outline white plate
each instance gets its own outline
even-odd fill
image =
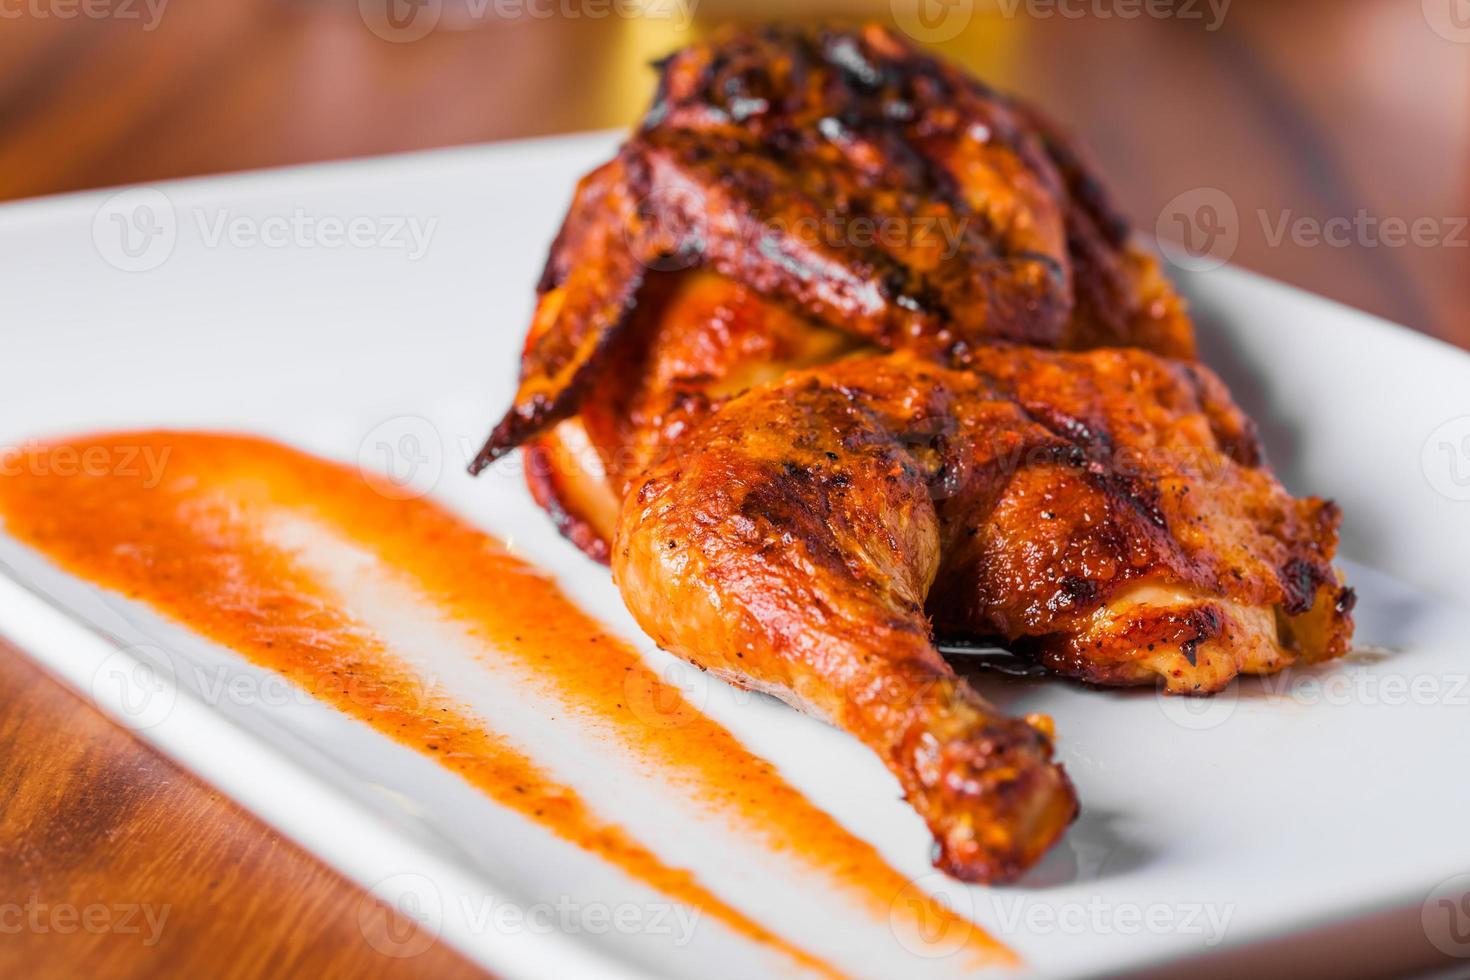
[[[1013,709],[1051,712],[1085,812],[1052,857],[1019,889],[965,889],[929,874],[927,836],[880,765],[846,737],[773,703],[739,696],[714,680],[674,673],[713,714],[905,873],[942,890],[1018,951],[1037,975],[1101,973],[1236,947],[1378,909],[1423,907],[1428,938],[1470,955],[1470,924],[1430,898],[1470,887],[1470,727],[1466,548],[1470,541],[1470,357],[1399,328],[1235,270],[1180,276],[1197,307],[1207,355],[1262,424],[1275,464],[1293,490],[1334,496],[1344,505],[1347,566],[1360,595],[1358,641],[1392,654],[1356,655],[1326,671],[1241,684],[1210,702],[1158,699],[1151,692],[1101,693],[1062,683],[979,681]],[[85,430],[162,426],[251,430],[348,462],[407,431],[426,433],[434,495],[548,568],[585,607],[631,638],[663,672],[673,663],[638,634],[604,572],[560,539],[511,473],[470,480],[462,466],[508,398],[540,263],[578,175],[608,155],[616,137],[595,135],[160,185],[156,190],[75,195],[0,208],[0,319],[7,381],[0,389],[0,444]],[[486,800],[428,760],[305,697],[220,699],[194,681],[202,668],[262,682],[261,671],[132,604],[68,577],[9,538],[0,537],[0,630],[101,707],[353,878],[419,913],[457,947],[502,977],[626,973],[764,975],[787,964],[702,920],[694,930],[572,935],[484,915],[488,902],[656,903],[659,897]],[[593,777],[586,792],[745,909],[858,975],[954,975],[957,962],[912,957],[877,921],[849,921],[801,883],[751,873],[751,856],[651,804],[649,786]],[[179,681],[166,711],[126,700],[118,666],[162,656]],[[363,216],[359,244],[341,244],[328,223]],[[450,650],[421,652],[444,677],[465,672]],[[590,749],[561,745],[567,767]]]

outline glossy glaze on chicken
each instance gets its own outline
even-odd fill
[[[543,272],[538,310],[527,341],[518,397],[478,463],[483,465],[544,427],[573,413],[629,322],[650,270],[710,269],[821,324],[886,348],[921,347],[962,359],[968,346],[998,339],[1059,348],[1129,344],[1176,356],[1193,355],[1193,334],[1181,303],[1151,258],[1128,243],[1126,224],[1113,210],[1093,173],[1038,113],[874,26],[854,31],[772,28],[727,32],[677,53],[663,63],[657,96],[639,128],[612,160],[583,179]]]
[[[1076,812],[1074,793],[1052,754],[1049,722],[1006,720],[956,677],[932,644],[933,635],[998,638],[1061,674],[1103,685],[1157,684],[1173,694],[1213,694],[1237,676],[1340,656],[1350,644],[1352,595],[1332,568],[1339,512],[1329,501],[1292,498],[1265,467],[1253,428],[1211,371],[1193,362],[1192,325],[1156,263],[1129,243],[1125,226],[1080,158],[1037,113],[871,27],[856,31],[769,29],[726,33],[666,60],[655,105],[616,158],[583,181],[545,269],[516,399],[475,466],[526,443],[532,492],[583,551],[610,564],[629,609],[662,647],[742,685],[770,692],[853,733],[883,759],[936,837],[939,866],[966,880],[1011,881],[1042,854]],[[857,238],[855,219],[902,233]]]

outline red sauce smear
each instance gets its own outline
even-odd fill
[[[862,902],[871,913],[946,951],[964,949],[975,963],[1010,966],[1017,958],[975,925],[926,897],[864,841],[856,838],[654,672],[634,648],[612,635],[565,596],[552,580],[509,552],[502,543],[431,501],[382,493],[358,471],[258,438],[199,433],[147,432],[101,435],[39,447],[0,481],[0,507],[9,533],[46,554],[68,571],[147,603],[169,617],[286,677],[346,713],[453,769],[492,798],[668,895],[714,917],[738,933],[823,974],[839,971],[727,904],[684,869],[669,866],[618,826],[599,817],[580,796],[444,695],[426,692],[422,680],[286,551],[264,540],[264,518],[281,508],[316,521],[403,574],[428,600],[486,642],[488,654],[533,674],[555,697],[617,739],[620,747],[769,847],[782,851]]]

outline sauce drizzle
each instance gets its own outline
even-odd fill
[[[383,493],[359,472],[262,439],[201,433],[147,432],[95,436],[47,446],[18,474],[0,479],[0,507],[9,533],[49,556],[68,571],[129,596],[291,680],[345,713],[438,760],[497,801],[648,884],[814,972],[839,976],[839,971],[722,900],[687,870],[670,866],[622,828],[598,816],[581,796],[440,691],[433,691],[288,551],[269,541],[262,530],[267,515],[284,509],[310,518],[380,559],[479,640],[490,656],[536,676],[553,697],[612,737],[627,755],[651,766],[702,806],[728,818],[733,827],[813,871],[887,923],[950,949],[963,948],[975,964],[1013,965],[1015,956],[975,925],[925,896],[871,847],[842,827],[656,673],[635,649],[606,630],[565,596],[555,582],[509,552],[503,544],[431,501]],[[59,452],[79,459],[90,450],[97,459],[140,454],[163,462],[161,474],[118,466],[99,470],[60,466]]]

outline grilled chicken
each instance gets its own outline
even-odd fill
[[[719,274],[822,325],[883,348],[917,347],[961,358],[971,345],[996,340],[1069,348],[1127,344],[1174,356],[1193,356],[1193,334],[1184,307],[1151,258],[1128,242],[1127,228],[1078,154],[1039,114],[873,26],[854,31],[771,28],[729,32],[681,51],[663,63],[657,96],[639,128],[611,161],[583,178],[544,270],[515,402],[474,463],[478,469],[554,423],[572,415],[601,376],[610,352],[649,302],[649,274],[699,268]]]
[[[1293,500],[1261,467],[1249,428],[1206,369],[1120,349],[1079,354],[980,349],[966,371],[943,369],[909,354],[875,356],[794,373],[736,396],[639,476],[620,513],[612,557],[613,574],[632,613],[659,645],[740,685],[767,691],[858,736],[888,764],[940,843],[940,867],[964,879],[1008,880],[1040,853],[1071,816],[1070,794],[1044,735],[998,717],[954,675],[931,643],[930,614],[939,628],[1020,638],[1057,671],[1103,683],[1160,682],[1183,694],[1216,691],[1241,671],[1258,673],[1343,652],[1350,599],[1329,565],[1338,514],[1329,502]]]
[[[618,156],[583,180],[544,271],[515,401],[472,466],[475,471],[524,443],[532,492],[579,548],[611,566],[629,608],[660,645],[741,685],[770,692],[853,733],[883,758],[936,836],[939,866],[966,880],[1012,881],[1052,843],[1077,811],[1073,791],[1052,755],[1049,721],[1005,719],[952,674],[931,638],[999,638],[1060,674],[1103,685],[1157,684],[1175,694],[1213,694],[1238,676],[1342,655],[1350,641],[1352,596],[1332,567],[1339,513],[1329,501],[1291,498],[1265,468],[1253,428],[1212,373],[1197,364],[1186,310],[1151,258],[1135,248],[1085,162],[1040,114],[911,49],[880,28],[857,31],[767,29],[725,34],[664,61],[658,99]],[[903,233],[856,238],[853,218]]]

